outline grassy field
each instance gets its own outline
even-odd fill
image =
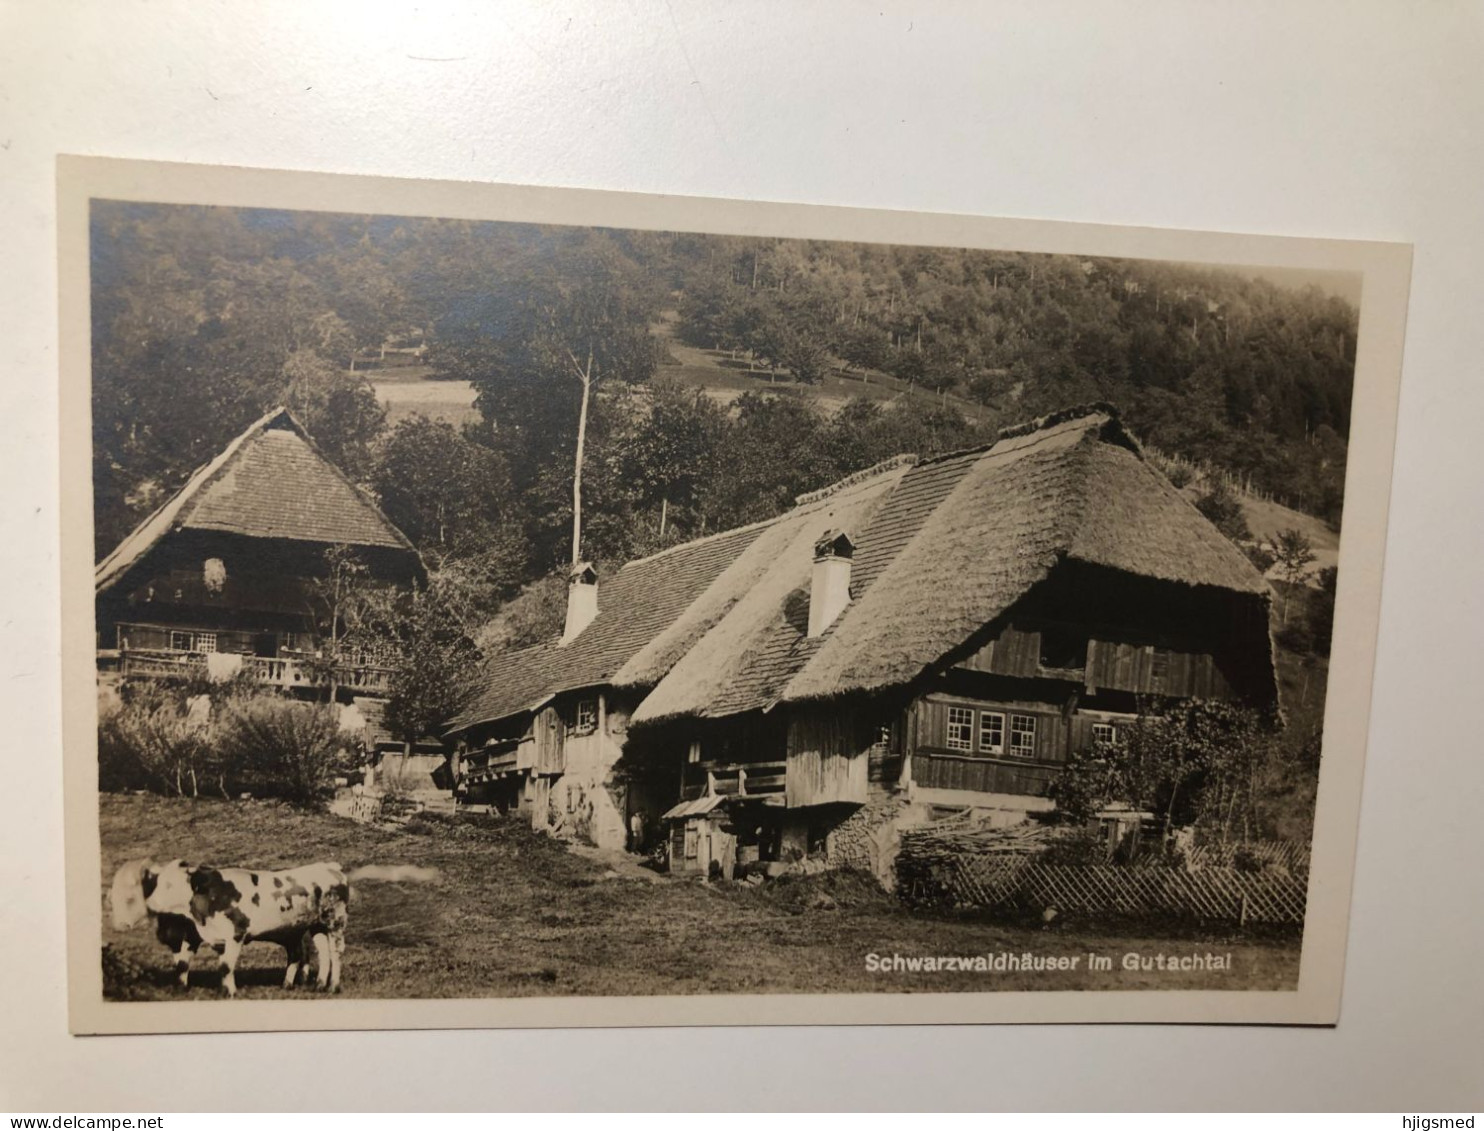
[[[120,862],[142,856],[273,868],[320,859],[335,859],[348,869],[368,863],[432,865],[441,875],[433,885],[362,882],[353,888],[343,990],[348,996],[376,998],[754,992],[907,992],[1012,989],[1285,989],[1296,983],[1300,945],[1295,938],[1168,932],[1157,938],[1070,921],[1056,929],[910,914],[865,878],[850,872],[775,881],[767,885],[714,884],[657,875],[624,858],[571,849],[515,821],[476,817],[420,819],[397,831],[296,811],[280,804],[103,795],[100,810],[104,889]],[[869,974],[866,955],[966,955],[1000,952],[1079,956],[1078,968],[1069,972]],[[113,996],[166,1000],[182,993],[170,981],[168,954],[144,926],[120,934],[105,925],[105,938],[125,975],[112,981]],[[285,956],[277,946],[248,945],[237,973],[242,995],[255,998],[304,992],[278,989]],[[1209,952],[1232,955],[1231,973],[1124,972],[1119,968],[1125,953],[1183,955]],[[211,959],[198,956],[190,993],[213,996],[219,981]],[[1112,958],[1112,973],[1088,973],[1088,953]]]
[[[468,382],[429,379],[430,370],[425,367],[405,367],[377,371],[367,376],[378,399],[387,408],[388,420],[392,425],[416,413],[437,420],[446,420],[455,425],[478,419],[478,414],[474,407],[475,391]]]

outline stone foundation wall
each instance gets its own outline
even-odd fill
[[[853,867],[871,873],[888,890],[895,890],[895,861],[900,845],[900,829],[921,822],[922,818],[901,794],[876,792],[869,801],[828,833],[826,840],[826,861],[829,867]]]

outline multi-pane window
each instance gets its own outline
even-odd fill
[[[574,731],[579,734],[587,734],[596,730],[598,723],[597,699],[585,699],[577,701]]]
[[[195,651],[206,653],[215,653],[217,649],[217,635],[213,632],[200,632],[195,634]]]
[[[983,711],[980,714],[980,727],[979,752],[985,755],[998,755],[1004,753],[1004,738],[1005,716],[999,712]]]
[[[973,751],[974,712],[971,708],[957,707],[948,707],[946,742],[947,749],[969,753]]]
[[[1115,742],[1117,735],[1115,726],[1110,723],[1096,722],[1092,724],[1092,737],[1095,744],[1111,744]]]
[[[170,649],[174,651],[193,651],[194,639],[194,634],[186,631],[170,631]]]
[[[1035,751],[1036,721],[1035,716],[1015,714],[1011,716],[1010,753],[1019,757],[1032,757]]]

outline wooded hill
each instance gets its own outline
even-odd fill
[[[585,385],[589,391],[582,493],[583,556],[616,562],[681,539],[777,513],[797,495],[903,450],[931,454],[987,440],[994,428],[1074,403],[1101,399],[1119,405],[1132,430],[1162,451],[1222,469],[1291,506],[1339,523],[1357,324],[1355,307],[1316,288],[1285,287],[1248,274],[1128,260],[449,221],[94,202],[93,215],[94,474],[99,555],[251,420],[277,402],[290,405],[330,455],[367,486],[435,566],[459,572],[485,611],[570,557],[574,458]],[[414,417],[390,428],[364,373],[350,368],[389,341],[416,341],[433,376],[471,382],[481,419],[463,429]],[[726,407],[667,377],[666,347],[655,326],[756,376],[758,385]],[[896,391],[825,412],[810,393],[838,376],[888,375]]]

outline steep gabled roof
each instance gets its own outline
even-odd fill
[[[95,569],[95,591],[107,590],[167,534],[184,529],[220,531],[261,538],[398,549],[416,553],[408,540],[363,493],[319,450],[301,424],[285,409],[276,407],[231,441],[214,459],[196,471],[176,494],[135,528]]]
[[[664,632],[761,533],[767,524],[759,524],[699,539],[626,564],[610,579],[599,583],[599,612],[587,629],[565,645],[553,640],[518,652],[494,655],[480,675],[484,691],[449,725],[452,733],[523,712],[556,693],[611,683],[618,670],[644,647]]]
[[[632,716],[634,724],[652,722],[682,714],[725,715],[765,704],[789,668],[797,649],[806,649],[807,603],[815,542],[828,530],[866,529],[880,506],[911,469],[905,463],[895,462],[866,478],[848,482],[835,491],[810,497],[774,522],[685,615],[649,651],[662,662],[676,656],[666,672],[645,668],[643,662],[621,672],[616,682],[648,680],[656,674],[662,676]]]
[[[631,719],[639,726],[681,716],[722,717],[792,702],[907,683],[924,673],[1015,603],[1064,559],[1077,560],[1185,585],[1216,587],[1266,602],[1267,584],[1251,565],[1150,463],[1109,407],[1098,405],[1074,409],[1004,431],[993,444],[919,463],[904,456],[805,497],[778,519],[682,546],[624,568],[602,593],[599,618],[565,648],[547,644],[516,661],[497,659],[483,704],[462,717],[462,727],[527,709],[535,682],[548,694],[605,683],[646,693]],[[849,606],[822,635],[807,637],[807,614],[814,541],[831,529],[849,531],[856,544]],[[500,691],[501,679],[520,691]]]
[[[536,709],[551,696],[550,686],[559,666],[559,649],[554,639],[522,649],[496,654],[486,660],[480,674],[481,691],[473,697],[468,706],[450,722],[446,733],[453,734],[483,723],[491,722]]]
[[[1267,585],[1245,557],[1149,464],[1107,411],[1059,417],[1034,431],[1018,431],[971,456],[971,465],[844,614],[828,640],[781,692],[782,702],[815,699],[909,682],[1006,610],[1065,558],[1192,586],[1210,586],[1266,598]]]

